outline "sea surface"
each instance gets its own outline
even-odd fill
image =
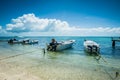
[[[39,40],[39,44],[31,45],[14,44],[12,45],[7,43],[7,39],[8,40],[14,37],[0,37],[0,61],[4,60],[18,63],[19,62],[22,64],[26,65],[24,66],[36,65],[38,66],[41,61],[43,66],[47,69],[48,69],[48,72],[50,72],[50,69],[55,72],[56,71],[51,69],[55,68],[51,65],[55,65],[59,68],[55,70],[57,71],[61,70],[61,74],[63,73],[61,69],[63,68],[63,69],[68,66],[72,66],[67,68],[69,69],[65,71],[68,74],[72,73],[71,70],[74,69],[75,69],[76,73],[75,71],[74,74],[78,74],[77,70],[79,70],[79,68],[86,69],[84,70],[90,71],[90,74],[88,73],[90,75],[96,74],[96,79],[93,79],[93,80],[100,80],[100,79],[99,73],[107,75],[105,77],[105,79],[112,80],[115,78],[115,73],[118,72],[120,73],[120,42],[116,42],[116,44],[115,48],[112,48],[112,44],[111,37],[88,37],[68,36],[40,36],[38,37],[17,37],[17,39],[22,39],[26,38],[35,39]],[[76,41],[71,49],[63,50],[65,51],[55,52],[51,52],[45,51],[46,53],[43,52],[43,49],[46,48],[46,44],[50,44],[49,43],[53,37],[54,38],[59,42],[60,41],[70,40],[74,40]],[[91,40],[96,41],[99,45],[100,43],[100,55],[103,57],[98,61],[96,58],[98,57],[89,55],[84,50],[84,48],[83,43],[85,39],[87,40]],[[36,71],[35,74],[39,74],[39,70],[35,68],[32,69]],[[85,80],[92,80],[92,79],[93,78],[89,78]],[[50,77],[51,79],[49,80],[52,80],[51,76],[53,76],[52,74]],[[21,56],[25,57],[23,58],[19,57]],[[19,60],[22,59],[23,61]],[[48,66],[45,65],[47,64]],[[86,72],[85,74],[87,74]],[[67,76],[69,75],[65,75]],[[77,77],[76,75],[75,77]],[[98,79],[97,78],[98,77],[99,77]],[[98,72],[95,72],[96,71]],[[47,72],[46,73],[47,75]]]

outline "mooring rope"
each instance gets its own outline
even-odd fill
[[[99,57],[99,59],[96,59],[99,61],[101,59],[106,63],[108,64],[108,62],[100,55],[101,54],[96,52]]]
[[[114,78],[109,74],[111,73],[107,73],[109,72],[104,68],[102,68],[100,65],[99,67],[105,71],[108,76],[109,76],[111,80],[115,80],[116,79],[118,75],[120,73],[116,72],[117,73],[119,73],[117,74],[116,75],[116,77]],[[100,58],[96,60],[99,61],[101,57],[103,61],[108,65],[108,63],[98,52],[97,54]],[[101,63],[96,62],[99,64]]]
[[[30,51],[32,52],[28,52],[24,53],[11,56],[10,56],[0,59],[0,61],[3,60],[15,57],[26,54],[31,53],[36,51]]]
[[[18,56],[27,54],[32,53],[38,50],[34,50],[32,51],[26,52],[19,54],[6,57],[0,59],[0,61],[11,58],[17,57]],[[16,51],[18,51],[17,49]]]

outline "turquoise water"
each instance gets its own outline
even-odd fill
[[[117,41],[116,46],[117,47],[113,48],[112,47],[111,37],[24,37],[26,38],[35,39],[39,40],[39,44],[37,45],[38,44],[34,45],[27,45],[25,46],[30,46],[28,47],[33,46],[34,48],[37,47],[44,48],[46,47],[46,43],[47,44],[52,40],[50,39],[54,38],[58,41],[70,40],[73,39],[71,40],[76,40],[75,44],[73,44],[73,48],[71,49],[66,50],[61,52],[60,53],[59,55],[63,55],[61,54],[67,55],[76,55],[88,57],[89,55],[86,54],[86,52],[84,52],[84,48],[83,43],[85,39],[92,40],[96,41],[99,45],[100,43],[100,52],[103,57],[110,59],[118,59],[119,61],[120,57],[120,42],[118,42]],[[10,45],[6,42],[3,41],[8,40],[12,37],[0,37],[0,46],[1,46],[0,48],[6,48],[4,49],[0,49],[1,50],[7,50],[5,49],[16,51],[18,47],[19,48],[24,46],[22,45],[17,44],[13,45]],[[15,47],[15,49],[10,49],[13,47]]]
[[[25,38],[35,39],[39,40],[39,44],[31,45],[25,45],[17,44],[11,45],[6,42],[6,40],[10,39],[12,37],[1,37],[0,40],[0,60],[8,60],[14,59],[11,61],[18,61],[14,58],[17,57],[21,56],[25,57],[23,60],[28,62],[23,62],[27,65],[26,63],[28,63],[30,65],[39,65],[39,61],[43,61],[44,68],[49,61],[51,64],[47,64],[50,66],[51,66],[52,63],[51,62],[52,62],[58,67],[59,65],[60,69],[65,67],[66,66],[72,66],[71,69],[76,69],[76,73],[77,71],[77,69],[81,68],[86,69],[90,71],[91,71],[91,74],[88,75],[92,75],[92,72],[96,71],[97,70],[102,69],[100,73],[102,74],[104,73],[105,74],[109,77],[104,79],[109,79],[112,77],[110,76],[115,77],[111,74],[113,74],[117,71],[120,72],[120,42],[116,43],[116,47],[114,48],[112,48],[112,46],[111,37],[27,37]],[[46,47],[46,44],[50,42],[52,38],[55,38],[57,41],[72,40],[70,39],[75,40],[77,41],[74,43],[72,48],[70,49],[59,52],[47,52],[47,50],[45,54],[44,55],[42,49]],[[87,54],[84,50],[84,48],[83,43],[85,39],[92,40],[96,41],[99,45],[100,43],[100,53],[102,57],[99,61],[97,61],[95,56],[91,56]],[[71,70],[66,71],[70,73]],[[96,77],[99,77],[99,75],[96,75]],[[88,80],[93,80],[91,79],[85,79]],[[31,62],[29,61],[33,61],[33,63]],[[49,67],[45,67],[48,68],[49,70]],[[44,62],[45,59],[46,62]],[[95,73],[98,74],[98,73],[99,72]],[[28,59],[30,60],[25,60]],[[64,65],[61,65],[62,64]],[[103,70],[103,73],[102,72]]]

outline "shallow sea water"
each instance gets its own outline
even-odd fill
[[[114,50],[111,46],[111,38],[109,37],[29,37],[32,39],[37,39],[39,40],[39,44],[37,45],[25,45],[17,44],[11,45],[4,41],[1,41],[0,44],[0,61],[9,63],[13,65],[18,67],[24,71],[24,70],[29,72],[29,73],[34,75],[38,77],[42,80],[120,80],[120,74],[116,79],[115,76],[116,76],[115,73],[118,72],[120,73],[120,47],[119,45],[120,43],[117,43],[116,47]],[[72,49],[65,50],[60,52],[48,52],[46,51],[45,55],[43,52],[43,48],[45,48],[46,43],[50,43],[48,42],[52,39],[50,38],[54,38],[59,41],[63,40],[67,40],[72,39],[76,40],[76,43],[74,44]],[[93,40],[99,43],[101,48],[101,52],[102,58],[98,61],[97,62],[96,57],[88,55],[84,50],[83,43],[84,39],[88,39]]]

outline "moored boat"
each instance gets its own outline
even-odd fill
[[[73,44],[75,41],[76,40],[69,40],[65,41],[62,41],[57,43],[56,46],[56,47],[51,46],[50,44],[48,45],[47,46],[47,50],[50,51],[60,51],[71,48]],[[56,48],[55,50],[53,49]]]
[[[95,54],[98,55],[100,51],[100,47],[98,43],[94,41],[90,40],[85,40],[83,46],[84,44],[84,47],[85,51],[91,54]]]
[[[12,39],[8,40],[8,43],[13,44],[37,44],[38,42],[38,40],[32,40],[28,38],[24,39],[16,40],[18,39]]]
[[[29,45],[34,44],[38,44],[38,40],[25,40],[21,43],[24,44],[31,44]]]
[[[19,40],[14,39],[10,39],[9,41],[8,39],[8,43],[13,44],[18,44],[22,42]]]

